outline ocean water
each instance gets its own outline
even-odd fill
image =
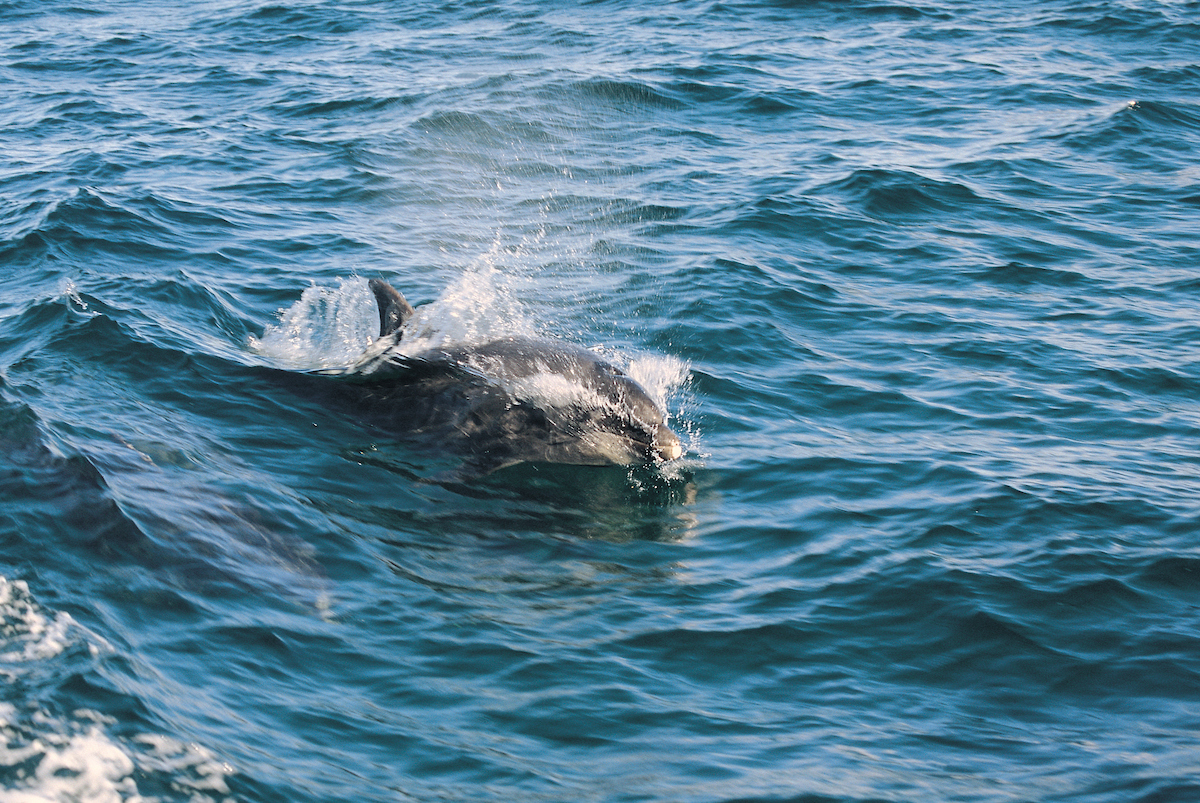
[[[247,801],[662,801],[1183,803],[1200,797],[1200,3],[1187,0],[601,2],[317,0],[0,0],[0,801]],[[664,402],[686,454],[670,466],[637,469],[524,465],[463,482],[442,481],[457,459],[433,444],[383,438],[344,411],[296,392],[267,370],[345,366],[370,343],[378,323],[366,280],[382,276],[425,307],[430,329],[446,340],[529,333],[597,349]]]

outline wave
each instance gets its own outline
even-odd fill
[[[299,90],[282,98],[275,104],[280,114],[285,117],[311,117],[326,120],[363,115],[374,115],[388,112],[395,107],[407,107],[416,103],[416,98],[409,96],[379,97],[357,97],[334,100],[311,99],[312,91]]]
[[[53,564],[54,546],[86,549],[95,555],[113,558],[146,556],[149,540],[141,529],[116,503],[102,474],[93,461],[82,455],[66,455],[52,446],[43,432],[45,426],[28,405],[0,399],[0,453],[6,462],[0,483],[6,498],[23,500],[15,517],[20,539],[30,554],[42,554]]]
[[[14,515],[22,553],[39,556],[65,576],[75,576],[97,561],[142,566],[180,579],[183,586],[230,585],[259,589],[277,586],[292,598],[309,597],[315,605],[323,592],[321,575],[298,540],[271,523],[271,488],[240,492],[212,475],[239,469],[240,459],[219,437],[206,436],[196,420],[220,420],[226,438],[240,415],[263,406],[254,391],[263,381],[251,367],[206,353],[189,339],[179,351],[110,318],[102,301],[81,301],[91,308],[24,353],[5,373],[8,394],[25,399],[0,403],[0,455],[7,466],[0,483],[7,498],[24,500]],[[49,374],[67,377],[51,394],[39,392],[28,378]],[[79,382],[81,366],[99,374],[86,383]],[[279,408],[295,414],[294,407],[279,390]],[[265,420],[244,427],[268,426],[270,413],[260,413]]]
[[[485,149],[497,149],[504,151],[519,147],[563,145],[566,140],[557,134],[548,123],[538,120],[529,120],[523,116],[497,112],[434,111],[413,122],[412,131],[430,138],[440,147],[453,142],[486,156]]]
[[[1188,32],[1200,30],[1199,26],[1168,4],[1162,4],[1157,7],[1117,6],[1083,3],[1062,9],[1049,6],[1041,9],[1029,23],[1036,28],[1045,28],[1057,31],[1079,32],[1098,37],[1124,38],[1139,41],[1161,37],[1168,41],[1187,41]]]
[[[1177,160],[1172,155],[1177,151],[1179,138],[1189,139],[1200,125],[1200,108],[1192,103],[1174,101],[1137,99],[1126,101],[1115,109],[1106,110],[1099,118],[1093,115],[1080,121],[1074,128],[1052,137],[1073,151],[1094,156],[1117,156],[1123,161],[1141,162],[1147,159],[1146,151],[1151,149],[1165,156],[1168,164]]]
[[[234,224],[209,210],[187,202],[171,201],[155,195],[117,199],[87,188],[80,188],[54,201],[30,204],[19,219],[12,223],[0,253],[11,259],[24,260],[53,258],[79,264],[103,255],[158,262],[178,261],[194,255],[187,242],[203,240],[215,230],[230,230]]]
[[[1013,288],[1028,288],[1042,286],[1056,288],[1093,285],[1093,280],[1081,273],[1071,270],[1023,264],[1018,262],[1010,262],[1004,265],[997,265],[985,267],[972,271],[970,275],[999,286]]]
[[[219,35],[225,46],[237,52],[273,51],[276,47],[301,46],[353,34],[369,26],[372,15],[353,9],[337,9],[316,5],[311,5],[264,2],[260,1],[248,5],[223,9],[217,13],[193,22],[194,27]]]
[[[565,96],[579,96],[598,105],[610,105],[626,112],[633,110],[651,111],[656,110],[669,110],[682,108],[684,105],[667,93],[646,82],[629,79],[619,79],[592,77],[567,83],[562,91]]]
[[[873,217],[883,220],[934,215],[952,212],[959,214],[984,215],[986,209],[996,207],[995,202],[981,196],[969,187],[959,182],[925,176],[911,171],[887,169],[859,169],[842,179],[822,185],[814,189],[814,195],[829,195],[851,203]]]
[[[130,739],[116,734],[138,724],[137,704],[119,694],[111,695],[129,708],[124,722],[119,716],[82,707],[60,714],[54,701],[81,677],[102,675],[101,662],[117,652],[113,646],[93,632],[79,625],[69,613],[44,609],[33,596],[27,582],[0,577],[0,674],[8,681],[8,693],[0,706],[0,779],[10,800],[51,801],[65,800],[94,803],[116,800],[143,800],[142,793],[168,788],[181,791],[198,801],[223,799],[231,792],[226,779],[233,771],[206,748],[159,733],[141,731]]]

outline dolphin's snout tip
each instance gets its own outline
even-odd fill
[[[661,459],[665,461],[671,461],[679,458],[682,454],[682,446],[680,440],[676,434],[665,427],[661,427],[658,431],[655,441],[655,449]]]

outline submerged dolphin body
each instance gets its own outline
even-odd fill
[[[636,381],[587,350],[560,343],[515,337],[497,339],[477,345],[437,346],[407,354],[399,347],[415,311],[402,294],[381,279],[370,280],[380,313],[380,336],[351,367],[314,372],[340,377],[352,390],[372,423],[391,431],[428,435],[466,454],[463,474],[482,475],[503,467],[529,461],[587,465],[637,465],[673,460],[682,454],[680,439],[666,425],[663,411]]]

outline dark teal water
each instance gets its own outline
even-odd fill
[[[705,801],[1037,801],[1173,803],[1200,799],[1200,2],[995,2],[498,2],[49,0],[0,4],[0,799],[7,801]],[[365,280],[378,275],[438,309],[446,333],[530,331],[599,349],[662,398],[687,447],[682,463],[657,471],[523,465],[470,482],[439,482],[456,460],[433,445],[382,439],[351,416],[274,381],[264,369],[345,364],[371,340],[374,313]]]

